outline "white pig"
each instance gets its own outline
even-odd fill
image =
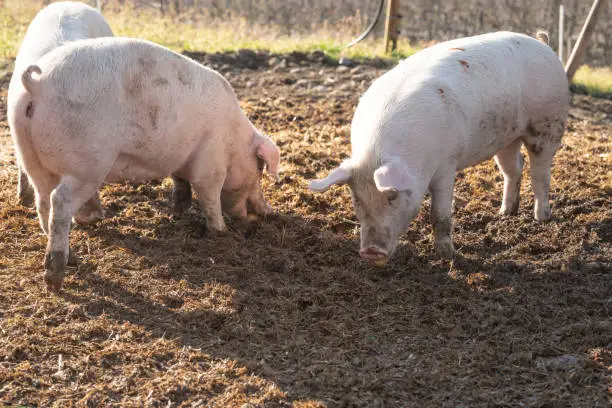
[[[68,256],[70,220],[75,211],[94,194],[102,182],[133,181],[161,178],[172,175],[188,180],[198,196],[201,207],[210,227],[215,230],[226,229],[221,210],[234,217],[246,217],[248,212],[265,215],[271,211],[262,194],[260,179],[265,163],[270,173],[277,175],[280,153],[275,143],[256,129],[242,111],[231,86],[220,74],[168,49],[147,41],[123,38],[99,38],[67,44],[47,54],[24,72],[22,82],[27,91],[16,102],[16,113],[12,123],[18,129],[16,141],[25,168],[35,189],[41,226],[48,236],[45,264],[48,289],[56,291],[60,289]]]
[[[91,7],[85,4],[76,2],[58,2],[49,5],[40,11],[31,22],[19,50],[15,63],[14,71],[9,86],[7,109],[10,116],[13,111],[16,101],[25,90],[20,79],[24,70],[30,65],[35,63],[44,55],[53,49],[66,43],[82,39],[113,36],[111,29],[101,14]],[[26,175],[22,170],[18,160],[19,177],[18,182],[18,200],[23,206],[33,206],[33,192]],[[83,222],[89,222],[102,217],[102,210],[96,194],[74,217]],[[17,131],[9,120],[12,135]]]
[[[568,82],[560,60],[546,44],[528,36],[509,32],[498,32],[441,43],[415,54],[375,81],[360,100],[353,119],[351,133],[352,156],[323,179],[311,181],[310,189],[323,192],[334,184],[349,184],[357,216],[361,223],[361,257],[382,266],[391,256],[397,245],[399,236],[406,230],[418,211],[426,190],[431,194],[431,219],[436,253],[443,257],[453,257],[451,212],[455,175],[457,171],[494,157],[505,179],[501,214],[514,214],[518,211],[523,158],[519,150],[524,143],[528,150],[535,201],[535,220],[548,220],[551,215],[548,201],[551,163],[555,152],[560,145],[569,104]]]

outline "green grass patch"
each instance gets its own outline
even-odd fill
[[[594,96],[612,98],[612,68],[608,67],[596,68],[589,67],[588,65],[582,65],[576,73],[573,79],[573,86],[577,91]]]

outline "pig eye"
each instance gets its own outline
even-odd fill
[[[390,190],[386,192],[386,197],[389,204],[390,204],[398,198],[399,194],[397,190]]]

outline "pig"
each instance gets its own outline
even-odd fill
[[[26,91],[15,102],[15,114],[11,119],[16,130],[16,142],[24,167],[35,189],[38,214],[41,226],[48,238],[44,264],[47,288],[55,292],[60,290],[69,253],[70,218],[97,190],[102,182],[139,181],[162,178],[171,175],[188,181],[196,193],[210,229],[221,231],[226,229],[222,211],[233,217],[245,218],[249,215],[264,215],[273,211],[263,197],[260,181],[264,166],[275,177],[278,173],[280,152],[274,141],[256,129],[241,109],[231,85],[218,73],[166,48],[144,40],[112,37],[82,40],[55,49],[24,70],[21,80]]]
[[[536,220],[544,221],[552,217],[548,200],[551,165],[555,152],[560,145],[569,104],[569,90],[567,78],[560,60],[545,43],[547,36],[539,35],[540,41],[526,35],[508,32],[496,32],[441,43],[416,53],[373,82],[358,103],[351,126],[352,155],[324,178],[311,181],[308,187],[315,191],[324,191],[334,184],[349,184],[356,215],[360,221],[360,256],[373,264],[382,266],[389,260],[397,246],[399,237],[406,230],[417,213],[426,192],[431,194],[431,218],[435,251],[442,258],[453,258],[452,227],[451,217],[455,172],[494,157],[504,179],[503,199],[500,212],[507,216],[518,212],[523,159],[520,149],[523,144],[528,151],[535,202],[534,215]]]
[[[113,32],[101,14],[91,7],[85,4],[76,2],[58,2],[50,5],[41,10],[35,17],[29,26],[16,58],[14,71],[10,81],[8,95],[7,110],[11,116],[19,95],[25,92],[21,80],[22,73],[28,66],[35,63],[45,54],[63,44],[81,39],[113,36]],[[103,212],[96,193],[75,215],[75,219],[82,223],[90,223],[102,218]],[[18,185],[17,198],[19,204],[29,207],[33,206],[34,195],[33,190],[28,181],[27,174],[23,172],[18,158]],[[12,122],[8,121],[14,138],[17,130],[12,126]]]

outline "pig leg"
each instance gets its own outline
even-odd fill
[[[85,204],[91,197],[95,195],[100,183],[84,182],[72,176],[62,176],[60,183],[51,194],[51,214],[49,222],[49,235],[44,264],[45,270],[45,278],[48,290],[55,292],[59,292],[65,273],[65,268],[69,259],[69,236],[71,219],[75,212]]]
[[[84,225],[88,225],[93,224],[103,219],[104,213],[98,194],[96,193],[76,212],[74,216],[74,220],[79,224]]]
[[[495,156],[495,161],[503,175],[504,179],[503,201],[500,211],[501,215],[515,215],[518,211],[520,199],[520,190],[524,160],[520,152],[522,144],[522,140],[516,140],[513,143],[497,152]]]
[[[33,188],[30,184],[26,173],[22,168],[21,164],[18,164],[18,203],[25,207],[32,207],[35,202],[35,194]]]
[[[454,181],[455,169],[450,169],[445,171],[443,176],[432,180],[429,188],[432,199],[430,216],[433,229],[435,252],[440,258],[451,259],[454,253],[454,247],[452,241],[452,205]]]
[[[36,207],[40,225],[45,235],[49,236],[49,224],[50,202],[50,195],[59,182],[59,178],[43,170],[39,170],[34,173],[34,177],[32,178],[35,195]]]
[[[532,180],[532,186],[534,193],[534,199],[535,203],[534,212],[534,218],[539,221],[545,221],[551,218],[551,210],[549,202],[550,173],[553,157],[557,148],[557,144],[547,143],[534,148],[528,146],[528,150],[530,161],[530,172]]]
[[[247,207],[249,212],[254,212],[256,215],[263,216],[270,214],[273,211],[271,206],[266,203],[262,190],[258,190],[247,199]]]
[[[208,174],[209,178],[205,180],[200,180],[191,183],[195,191],[201,208],[207,220],[208,228],[219,231],[222,231],[226,229],[221,207],[221,192],[225,175],[222,177],[215,177],[211,174]]]
[[[175,215],[179,215],[185,211],[191,206],[192,200],[192,194],[191,187],[189,182],[175,175],[172,175],[173,185],[172,193],[172,197],[173,211]]]
[[[528,124],[526,135],[522,138],[528,151],[530,160],[530,171],[535,204],[534,209],[534,218],[539,221],[545,221],[551,218],[551,212],[550,205],[548,201],[550,184],[550,173],[553,157],[557,149],[560,145],[562,136],[565,129],[565,122],[563,117],[557,118],[543,118],[540,120]]]

